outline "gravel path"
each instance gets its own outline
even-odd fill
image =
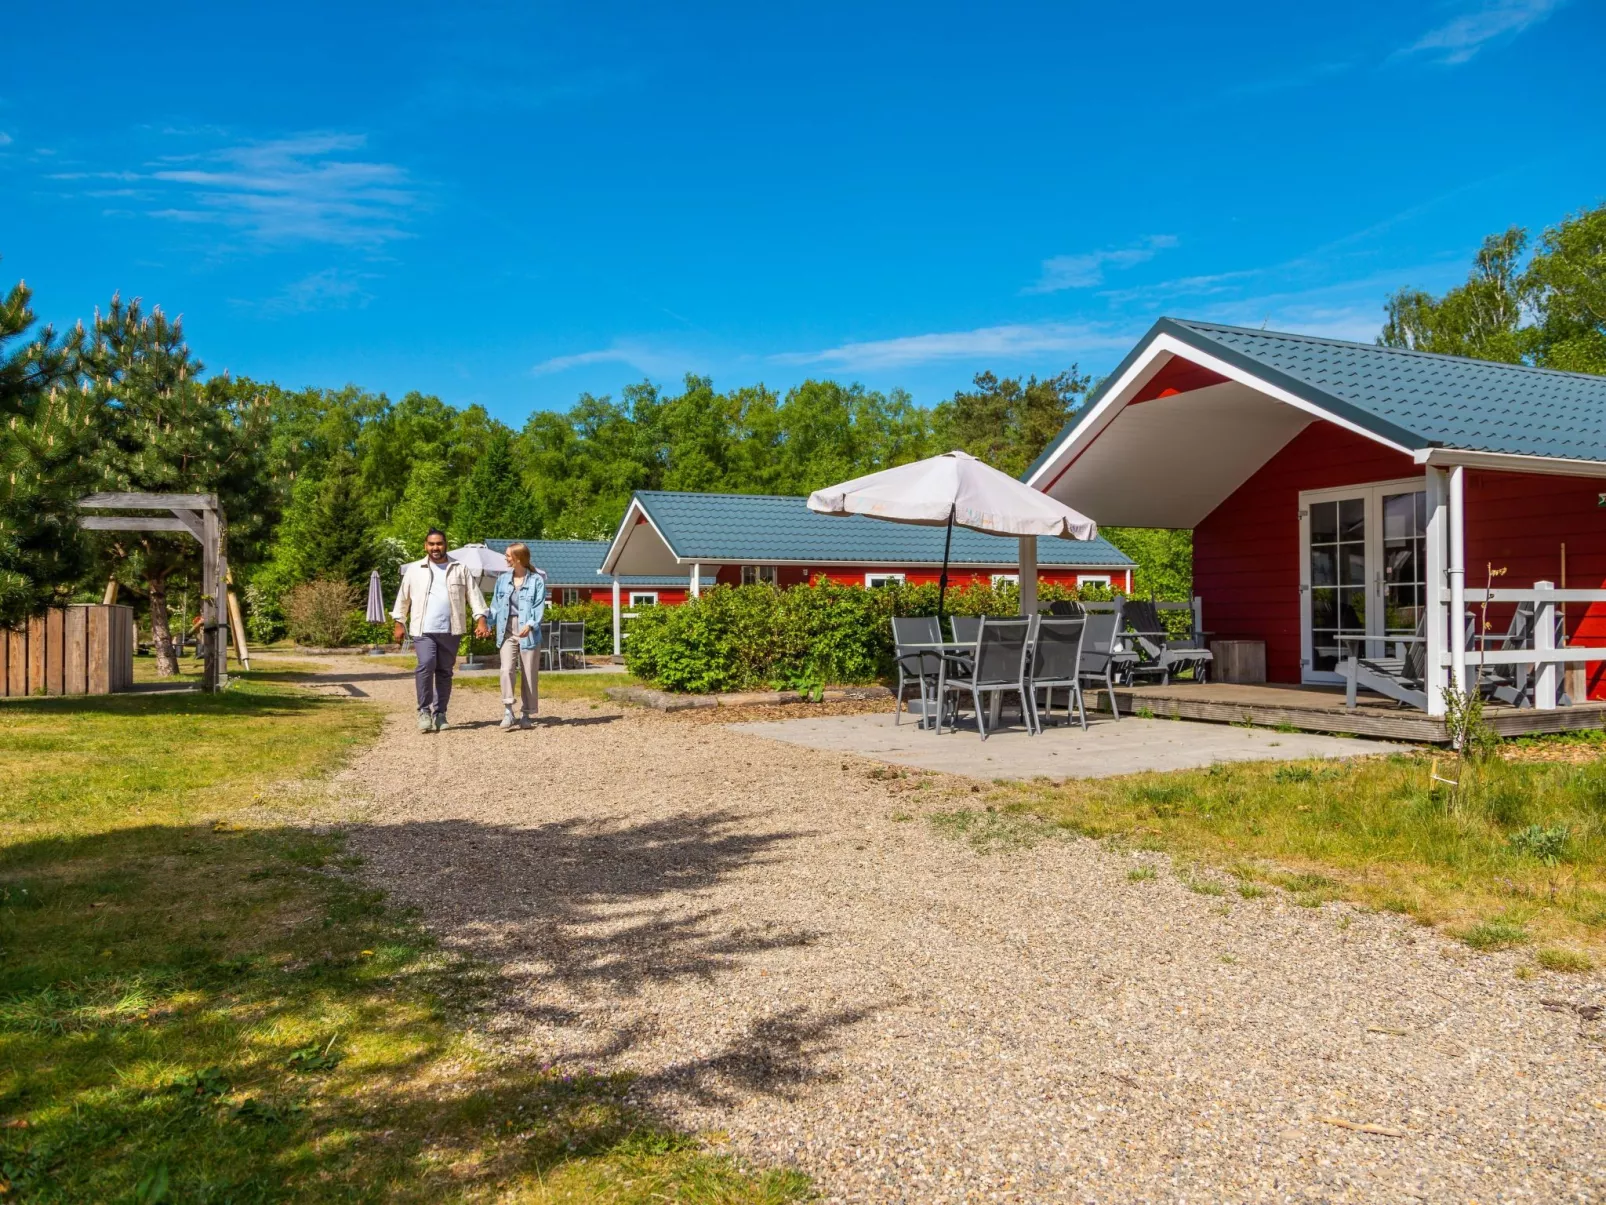
[[[922,815],[967,805],[970,784],[941,776],[895,777],[873,763],[764,740],[715,725],[585,703],[542,703],[547,723],[533,732],[499,733],[493,694],[461,691],[451,732],[426,738],[413,731],[408,677],[358,674],[357,687],[395,709],[382,740],[339,783],[371,818],[352,834],[374,880],[421,913],[443,940],[502,968],[506,1002],[484,1025],[507,1048],[547,1062],[637,1071],[643,1101],[755,1160],[803,1167],[828,1201],[1599,1201],[1606,1198],[1606,1026],[1541,1000],[1602,1001],[1600,977],[1515,979],[1513,955],[1478,956],[1392,917],[1190,892],[1163,865],[1154,881],[1127,880],[1141,859],[1058,837],[1006,853],[983,853],[940,834]]]

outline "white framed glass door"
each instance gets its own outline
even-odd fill
[[[1426,484],[1419,479],[1300,493],[1302,681],[1313,683],[1341,681],[1337,665],[1351,646],[1344,637],[1367,637],[1369,653],[1379,654],[1386,636],[1415,634],[1426,603]]]

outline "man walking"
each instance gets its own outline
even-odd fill
[[[467,633],[467,617],[472,612],[476,635],[483,638],[488,634],[485,618],[489,611],[476,580],[464,565],[448,557],[446,535],[434,528],[426,536],[426,560],[405,570],[392,614],[395,623],[394,638],[400,644],[405,631],[412,635],[417,659],[415,678],[419,732],[438,732],[446,729],[455,660],[462,637]]]

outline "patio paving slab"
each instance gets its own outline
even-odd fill
[[[939,736],[920,729],[910,719],[896,726],[890,713],[733,724],[734,730],[805,747],[854,754],[890,763],[986,779],[1087,778],[1204,767],[1217,762],[1352,757],[1407,751],[1406,745],[1301,732],[1290,733],[1197,722],[1135,718],[1093,720],[1089,729],[1050,727],[1034,738],[1019,728],[1001,730],[984,742],[975,731],[945,732]]]

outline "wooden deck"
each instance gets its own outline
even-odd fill
[[[1195,684],[1185,682],[1166,686],[1142,685],[1115,690],[1122,715],[1146,710],[1158,718],[1177,718],[1270,727],[1284,726],[1303,731],[1350,734],[1424,743],[1448,742],[1444,720],[1363,692],[1355,709],[1345,707],[1343,688],[1283,685]],[[1485,719],[1501,736],[1515,736],[1600,727],[1606,720],[1606,703],[1594,702],[1543,711],[1490,704],[1485,708]],[[1101,695],[1096,703],[1090,690],[1087,695],[1089,706],[1107,706],[1107,696]]]

